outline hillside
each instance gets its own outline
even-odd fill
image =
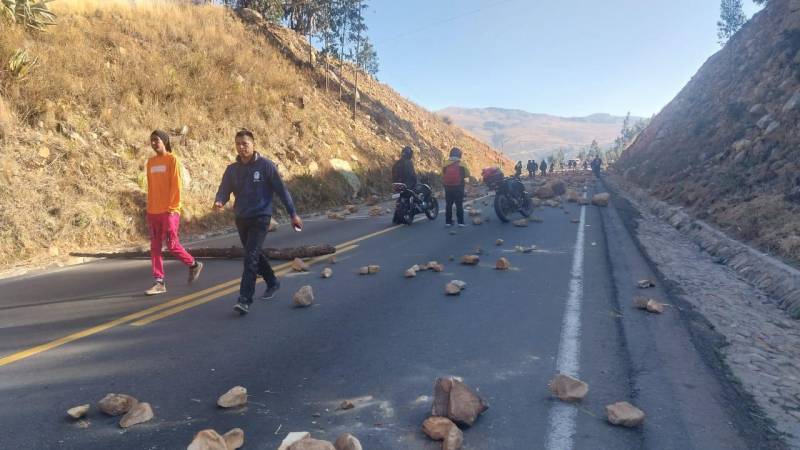
[[[677,96],[654,118],[649,126],[623,155],[616,168],[628,179],[651,190],[653,194],[667,201],[688,207],[699,218],[710,221],[728,233],[795,264],[800,264],[800,131],[800,4],[794,0],[770,0],[765,9],[753,18],[717,53],[710,58]]]
[[[147,136],[155,127],[173,131],[173,148],[185,167],[184,233],[201,232],[231,225],[230,217],[210,214],[210,205],[225,166],[234,160],[233,135],[241,126],[255,131],[258,150],[279,163],[301,212],[329,207],[388,190],[391,164],[404,144],[416,147],[418,171],[435,171],[451,146],[461,146],[472,169],[507,163],[501,154],[394,92],[391,88],[361,74],[359,80],[361,107],[355,121],[350,118],[352,68],[345,68],[343,99],[339,99],[338,82],[333,74],[326,93],[323,68],[305,39],[287,30],[258,21],[246,23],[221,6],[118,1],[78,0],[51,4],[60,20],[45,33],[29,33],[18,28],[4,29],[0,37],[0,61],[7,62],[16,49],[25,48],[37,61],[26,78],[17,78],[9,71],[0,71],[0,203],[0,268],[20,263],[64,261],[68,252],[144,243],[144,162],[152,154]]]
[[[601,147],[609,146],[619,134],[624,118],[605,114],[594,114],[586,117],[566,118],[543,114],[537,114],[519,110],[496,108],[463,108],[451,107],[438,111],[438,114],[448,117],[453,123],[466,129],[475,136],[497,148],[514,160],[540,159],[560,148],[568,148],[575,151],[590,144],[593,140],[597,140]]]

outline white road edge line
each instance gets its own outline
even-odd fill
[[[579,374],[581,323],[581,306],[583,294],[583,273],[586,206],[581,206],[580,220],[573,257],[573,261],[567,301],[564,313],[556,366],[557,371],[577,378]],[[576,428],[577,407],[557,401],[550,410],[548,430],[545,449],[550,450],[571,450],[574,446],[574,436]]]

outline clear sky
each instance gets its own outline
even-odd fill
[[[719,16],[719,0],[370,0],[367,22],[380,59],[379,79],[389,84],[403,95],[431,110],[437,110],[448,106],[512,108],[564,116],[581,116],[599,112],[623,115],[629,110],[633,115],[648,116],[656,113],[669,102],[708,58],[717,51],[716,22]],[[745,12],[750,16],[759,9],[748,0],[744,0]]]

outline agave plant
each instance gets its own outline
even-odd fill
[[[33,67],[37,64],[37,58],[32,58],[28,53],[26,49],[19,48],[14,53],[9,60],[8,65],[8,71],[13,77],[19,80],[25,78]]]
[[[48,26],[55,24],[56,15],[50,11],[47,4],[55,0],[40,0],[36,1],[30,0],[0,0],[0,17],[13,23],[17,23],[35,30],[42,31]]]

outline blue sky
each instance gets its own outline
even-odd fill
[[[717,51],[716,22],[719,16],[719,0],[371,0],[366,19],[381,62],[379,78],[410,99],[431,110],[437,110],[448,106],[479,107],[493,106],[566,116],[580,116],[601,112],[623,115],[630,110],[634,115],[647,116],[656,113],[672,99],[708,57]],[[758,9],[748,0],[744,0],[746,13],[750,16]]]

